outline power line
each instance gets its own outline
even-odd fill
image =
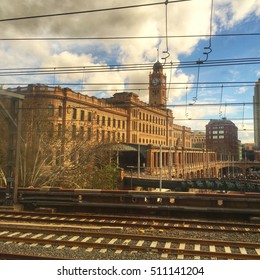
[[[58,83],[52,84],[50,85],[59,86],[63,85],[74,86],[84,85],[95,86],[112,86],[133,85],[149,85],[149,83],[147,82],[127,82],[129,83],[123,82],[117,82],[111,83],[113,82],[106,83],[108,82],[102,83],[80,83],[76,82],[78,83]],[[247,86],[251,86],[255,84],[255,81],[207,81],[209,82],[204,81],[206,82],[201,82],[198,84],[206,86],[201,87],[203,88],[207,88],[206,85],[216,85],[214,86],[217,87],[217,88],[221,86],[216,86],[218,85],[225,84],[225,87],[229,87],[227,86],[230,85],[230,87],[237,86],[243,86],[243,85]],[[173,82],[169,83],[166,83],[166,85],[197,85],[197,83],[195,82]],[[5,84],[12,85],[28,85],[28,83],[10,83],[6,82],[4,83],[0,83],[0,84],[5,85]],[[34,85],[37,85],[45,87],[49,87],[48,85],[44,84],[31,83]]]
[[[11,38],[13,37],[5,38],[0,38],[0,41],[54,41],[75,40],[133,40],[138,39],[136,40],[145,39],[165,39],[166,35],[159,35],[157,36],[118,36],[96,37],[21,37]],[[260,33],[228,33],[224,34],[215,34],[211,35],[209,34],[179,35],[169,35],[166,37],[171,38],[174,39],[174,38],[178,39],[179,38],[195,38],[216,37],[225,37],[246,36],[260,36]]]
[[[119,10],[129,9],[145,7],[152,6],[160,5],[164,5],[165,1],[163,2],[145,3],[141,4],[124,6],[105,8],[89,10],[76,11],[70,12],[56,13],[50,14],[36,15],[20,17],[8,18],[4,19],[0,19],[0,22],[6,22],[24,20],[34,19],[43,18],[56,17],[74,15],[84,14],[101,12],[105,12]],[[170,4],[175,3],[193,1],[191,0],[176,0],[172,1],[166,1]]]
[[[53,75],[55,72],[55,75],[68,74],[82,74],[84,71],[84,74],[91,73],[113,72],[128,71],[144,71],[151,70],[153,63],[145,63],[143,64],[123,64],[105,65],[83,66],[79,66],[61,67],[56,66],[52,67],[18,68],[4,68],[0,69],[0,76],[5,76],[38,75]],[[201,68],[206,67],[230,66],[245,65],[260,64],[260,57],[248,57],[250,58],[228,59],[210,60],[203,62],[200,66]],[[180,62],[176,61],[176,62],[167,63],[163,66],[165,70],[175,68],[173,69],[191,68],[198,67],[197,61],[186,61]]]
[[[109,92],[115,92],[115,90],[118,92],[125,91],[129,91],[127,92],[134,91],[147,91],[150,89],[146,88],[136,88],[132,87],[127,89],[123,87],[122,88],[110,89],[104,88],[100,88],[90,89],[92,88],[86,89],[82,89],[82,88],[78,91],[83,92],[100,92],[104,91]],[[47,85],[52,86],[59,86],[63,87],[68,86],[75,86],[79,87],[90,85],[87,83],[53,83]],[[252,87],[254,86],[254,82],[250,83],[252,84],[243,84],[229,85],[225,85],[225,88],[240,88],[241,86],[246,87]],[[200,86],[199,84],[199,89],[218,89],[221,87],[218,85],[203,85],[203,83],[202,82]],[[28,83],[0,83],[0,86],[4,86],[7,84],[10,86],[15,86],[28,85]],[[178,90],[185,89],[188,87],[186,86],[176,86],[172,87],[167,87],[167,89],[172,90]],[[130,83],[126,85],[135,85],[134,83]],[[194,88],[190,87],[189,89],[191,90]],[[169,86],[173,83],[168,83]],[[108,86],[111,84],[107,84]]]
[[[69,106],[65,108],[68,109],[73,109],[71,108],[80,109],[85,109],[89,108],[94,109],[111,109],[120,108],[122,109],[129,108],[129,104],[126,102],[109,103],[104,102],[103,105],[92,104],[92,103],[81,105],[71,107]],[[217,103],[206,103],[184,104],[167,104],[167,107],[173,107],[171,108],[178,107],[194,107],[217,106],[215,107],[220,106],[220,103],[215,102]],[[138,104],[134,105],[132,104],[131,108],[135,108],[152,110],[157,108],[161,108],[161,106],[160,105],[156,106],[151,106],[143,101],[143,104]],[[221,104],[228,107],[235,106],[243,106],[247,105],[250,106],[256,104],[260,105],[260,103],[248,102],[235,102],[229,103],[223,103]],[[25,110],[30,110],[34,109],[45,110],[50,110],[50,108],[48,107],[36,107],[32,106],[28,107],[24,106],[20,109]],[[53,109],[58,111],[58,107],[54,107]],[[165,112],[161,111],[162,115]],[[1,107],[0,110],[2,110]],[[88,102],[87,100],[86,103]],[[163,109],[165,108],[164,106]]]

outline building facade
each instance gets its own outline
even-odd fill
[[[201,131],[194,131],[192,132],[191,133],[191,144],[193,148],[206,148],[206,133]]]
[[[148,104],[140,100],[139,96],[133,92],[119,92],[108,98],[99,99],[78,93],[68,88],[54,87],[41,84],[34,84],[9,90],[24,95],[23,108],[23,119],[24,127],[32,133],[31,145],[36,142],[39,134],[35,137],[36,132],[43,131],[48,132],[49,139],[57,139],[55,148],[48,152],[49,156],[56,159],[56,163],[60,164],[67,145],[72,142],[81,143],[105,143],[119,145],[118,154],[118,166],[125,167],[140,164],[144,167],[146,172],[151,175],[158,175],[159,171],[163,169],[163,174],[177,178],[215,177],[217,173],[216,166],[216,152],[208,150],[192,148],[191,139],[191,129],[174,123],[173,111],[167,108],[166,99],[166,76],[163,72],[163,65],[157,61],[154,65],[149,77],[149,100]],[[76,158],[80,158],[81,150],[76,148],[78,155],[72,154]],[[142,159],[138,162],[137,155],[140,151]]]
[[[238,130],[235,124],[231,121],[225,118],[216,120],[211,120],[206,126],[206,148],[217,151],[217,159],[220,161],[228,160],[229,161],[235,161],[239,160],[239,147],[238,134]]]
[[[260,148],[260,79],[257,79],[259,80],[255,83],[253,101],[254,120],[254,137],[255,145],[259,150]]]

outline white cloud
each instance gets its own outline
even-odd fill
[[[260,14],[260,0],[248,0],[244,1],[238,0],[218,0],[214,1],[217,7],[215,14],[218,20],[221,25],[221,28],[226,29],[230,28],[236,24],[242,21],[247,17],[251,15],[254,15],[259,16]]]

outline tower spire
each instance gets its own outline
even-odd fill
[[[153,71],[149,76],[149,105],[156,106],[160,106],[161,108],[165,108],[166,104],[166,76],[163,72],[163,65],[158,61],[154,63],[153,67]]]

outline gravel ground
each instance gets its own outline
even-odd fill
[[[115,251],[108,249],[105,253],[101,253],[98,249],[94,249],[90,252],[88,252],[84,249],[78,249],[74,250],[70,248],[66,248],[59,250],[55,247],[51,247],[47,248],[43,246],[38,246],[34,247],[26,244],[20,245],[15,244],[11,243],[7,244],[0,241],[0,253],[13,253],[20,254],[25,253],[29,255],[46,256],[50,257],[61,258],[93,260],[99,260],[103,259],[110,260],[151,260],[162,259],[160,254],[153,252],[123,252],[119,254],[115,254]],[[139,230],[137,229],[125,229],[121,232],[126,234],[137,233],[140,235],[140,241],[142,235],[152,235],[166,237],[188,238],[207,239],[216,239],[224,241],[230,241],[249,242],[260,243],[260,234],[244,233],[245,234],[237,233],[230,233],[210,232],[194,231],[172,230],[159,230],[150,228],[150,229]],[[169,255],[166,259],[174,259],[177,258],[173,255]],[[110,229],[109,232],[113,232]],[[118,229],[116,232],[119,233]],[[217,251],[219,250],[217,247]],[[101,233],[102,236],[102,230]]]

